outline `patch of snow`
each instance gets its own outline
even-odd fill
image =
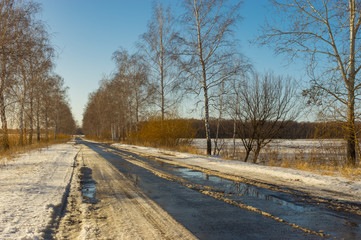
[[[43,233],[51,219],[53,213],[56,207],[61,204],[63,195],[71,177],[73,161],[78,151],[71,143],[55,145],[23,154],[10,161],[4,166],[0,167],[0,239],[43,239]]]
[[[227,174],[243,177],[268,183],[289,187],[318,195],[318,196],[351,201],[361,203],[360,199],[361,193],[361,181],[353,181],[342,177],[338,177],[315,174],[310,172],[286,168],[265,166],[237,161],[223,160],[222,158],[209,156],[203,156],[186,153],[181,153],[154,148],[146,147],[136,147],[136,150],[133,145],[119,144],[113,144],[112,146],[122,149],[160,157],[168,159],[176,163],[186,164],[189,165],[217,171]]]

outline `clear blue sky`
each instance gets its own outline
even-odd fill
[[[131,52],[135,49],[134,44],[145,30],[152,13],[152,0],[34,0],[42,4],[41,19],[46,22],[52,35],[52,41],[55,46],[59,56],[55,61],[56,65],[55,72],[62,76],[69,89],[70,104],[75,118],[81,125],[83,111],[88,99],[89,94],[98,88],[99,82],[103,76],[111,73],[114,69],[114,64],[111,59],[112,53],[120,47],[124,47]],[[259,26],[263,24],[267,12],[266,7],[268,0],[245,0],[241,10],[243,20],[236,30],[236,36],[241,42],[241,52],[248,57],[259,71],[273,70],[275,73],[302,76],[302,66],[291,65],[285,66],[284,56],[276,57],[271,49],[262,48],[248,43],[257,36]],[[174,6],[173,11],[177,14],[181,11],[180,0],[165,0],[160,1]]]

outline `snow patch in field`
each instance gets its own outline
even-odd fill
[[[43,239],[43,233],[51,219],[53,213],[56,207],[61,204],[63,195],[66,187],[70,180],[74,158],[78,151],[71,143],[65,144],[54,145],[50,147],[32,151],[21,155],[10,161],[7,161],[6,165],[0,167],[0,239]]]
[[[154,148],[146,147],[142,147],[123,144],[113,144],[112,146],[130,151],[135,151],[164,158],[176,162],[218,171],[224,173],[248,178],[274,184],[290,187],[315,194],[315,193],[325,197],[331,197],[335,199],[355,201],[360,203],[361,189],[361,181],[354,181],[341,177],[328,176],[316,174],[310,172],[286,168],[265,166],[237,161],[224,160],[218,157],[209,157],[185,153],[181,153]]]

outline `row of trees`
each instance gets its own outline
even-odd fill
[[[102,80],[100,87],[97,91],[91,94],[83,118],[83,129],[86,134],[114,139],[145,136],[144,131],[140,131],[141,123],[156,116],[160,116],[159,127],[161,134],[165,133],[169,122],[164,122],[174,115],[176,103],[180,104],[181,97],[192,93],[195,98],[194,102],[202,103],[205,135],[207,142],[207,153],[212,154],[211,130],[209,121],[212,116],[217,119],[216,134],[214,141],[213,155],[219,153],[218,139],[220,128],[220,123],[223,118],[234,119],[233,138],[244,138],[243,145],[247,151],[247,157],[243,160],[248,161],[249,153],[253,150],[255,162],[261,148],[267,144],[292,120],[296,119],[298,112],[294,111],[296,92],[292,80],[272,73],[260,74],[256,73],[242,55],[237,53],[233,30],[240,18],[238,12],[241,3],[235,4],[221,0],[200,1],[196,0],[185,0],[184,5],[184,13],[181,18],[181,27],[175,21],[170,9],[164,9],[161,4],[154,3],[153,17],[149,23],[147,32],[141,35],[138,45],[139,52],[130,55],[126,50],[118,50],[112,55],[117,67],[113,75]]]
[[[54,65],[53,61],[55,52],[50,42],[49,35],[43,23],[36,18],[36,15],[40,9],[38,4],[31,2],[22,3],[22,1],[10,0],[4,0],[0,2],[0,113],[2,128],[2,140],[1,145],[5,150],[10,148],[9,135],[8,127],[18,129],[18,144],[22,145],[26,143],[32,144],[36,135],[36,141],[45,140],[49,140],[51,130],[56,139],[57,133],[64,133],[71,134],[75,128],[75,123],[67,99],[66,90],[63,79],[52,71]]]
[[[291,121],[285,125],[282,131],[279,131],[277,136],[274,137],[277,139],[342,139],[344,135],[344,132],[342,124],[338,122],[305,122]],[[234,121],[230,119],[222,119],[219,124],[218,137],[223,139],[228,138],[229,139],[233,137],[234,127]],[[193,128],[197,130],[194,138],[205,138],[205,134],[203,121],[199,119],[187,119],[187,120]],[[218,124],[218,119],[212,117],[210,120],[211,133],[211,137],[214,139],[216,137],[216,133]],[[361,123],[357,121],[356,125],[357,129],[360,129]]]

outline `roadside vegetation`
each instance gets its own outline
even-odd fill
[[[30,150],[43,148],[55,144],[63,143],[67,142],[72,139],[72,135],[68,135],[58,134],[56,138],[56,139],[51,135],[49,140],[47,141],[43,140],[34,142],[33,144],[27,144],[19,145],[18,141],[18,137],[15,133],[14,135],[10,135],[9,140],[9,144],[10,148],[7,150],[1,150],[0,153],[0,166],[4,165],[14,157],[15,157],[20,154],[24,153]]]

